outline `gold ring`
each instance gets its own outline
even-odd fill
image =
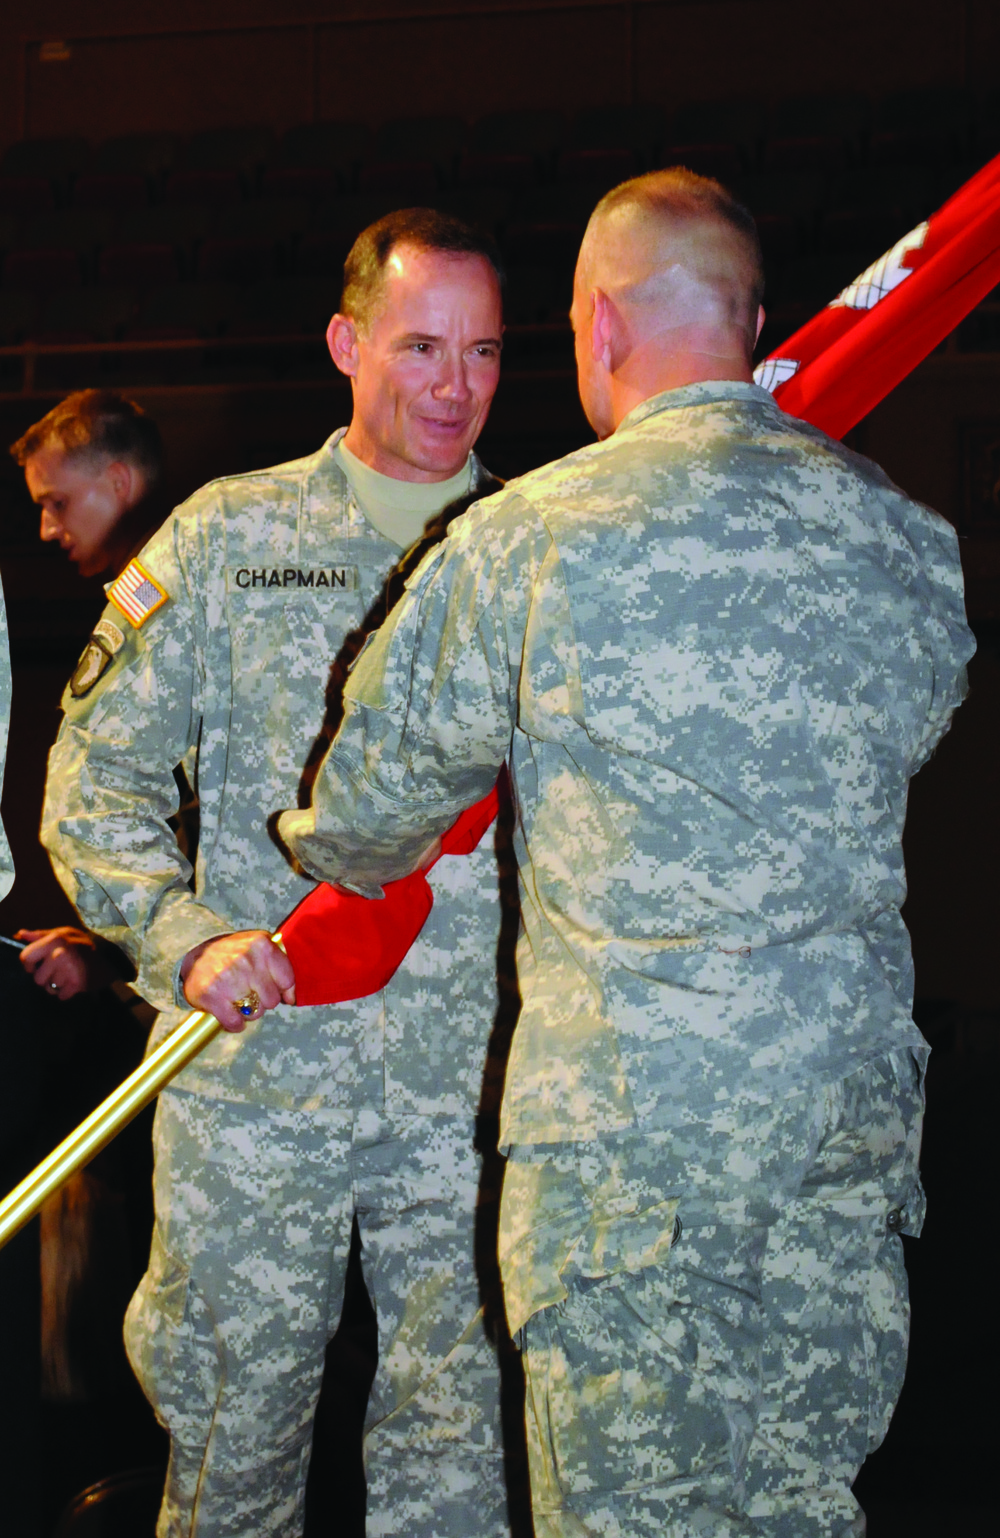
[[[260,997],[252,987],[244,996],[233,1001],[233,1007],[245,1018],[250,1018],[256,1014],[260,1007]]]

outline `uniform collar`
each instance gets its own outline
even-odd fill
[[[347,426],[336,429],[313,457],[313,464],[309,474],[309,490],[312,495],[321,495],[324,482],[345,499],[351,495],[348,481],[332,452],[348,430]],[[471,490],[477,491],[492,479],[475,452],[471,453],[472,467]]]
[[[686,409],[711,403],[733,400],[765,404],[773,408],[776,404],[771,393],[754,383],[734,380],[706,380],[659,393],[642,402],[631,410],[621,422],[616,432],[632,428],[649,418],[667,411]]]

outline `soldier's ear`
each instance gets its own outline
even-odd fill
[[[754,346],[756,342],[758,340],[765,321],[765,312],[763,306],[759,304],[758,309],[756,332],[754,340]]]
[[[593,290],[593,307],[591,345],[593,358],[608,372],[613,372],[614,326],[616,314],[609,298],[601,289],[597,288]]]
[[[338,312],[331,318],[326,335],[329,352],[337,368],[343,373],[352,378],[356,376],[358,369],[358,338],[355,323],[351,318]]]
[[[126,510],[139,500],[140,490],[139,483],[139,474],[136,468],[126,461],[112,460],[105,468],[105,475],[121,511]]]

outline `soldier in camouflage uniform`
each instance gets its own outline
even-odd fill
[[[901,1384],[908,1332],[901,1232],[919,1233],[923,1204],[917,1168],[926,1049],[913,1023],[901,838],[908,782],[947,728],[971,653],[955,534],[937,515],[907,499],[876,467],[783,412],[749,374],[761,292],[760,251],[751,219],[717,184],[674,170],[623,184],[597,206],[581,251],[572,306],[582,400],[602,441],[515,482],[455,524],[350,678],[344,725],[316,781],[312,810],[285,813],[279,826],[307,869],[368,889],[404,873],[432,837],[511,765],[525,930],[518,956],[523,1005],[508,1069],[501,1140],[510,1147],[501,1214],[501,1264],[509,1322],[523,1343],[533,1510],[538,1538],[765,1534],[799,1538],[864,1531],[850,1482],[884,1434]]]
[[[0,588],[0,787],[2,787],[3,768],[5,763],[11,700],[11,681],[7,633],[7,623],[2,591]],[[8,841],[3,826],[0,822],[0,899],[7,894],[13,882],[13,868]]]
[[[312,887],[268,833],[268,812],[293,800],[321,725],[330,660],[371,607],[405,543],[453,497],[497,487],[470,451],[488,411],[500,367],[500,287],[492,248],[456,222],[420,210],[384,220],[361,236],[346,266],[343,312],[330,323],[331,352],[354,383],[353,423],[305,460],[209,484],[178,509],[109,591],[111,600],[64,698],[65,719],[51,757],[43,832],[59,876],[87,924],[122,947],[136,964],[138,991],[162,1010],[151,1047],[193,1006],[211,1009],[227,1028],[160,1096],[155,1135],[157,1219],[149,1268],[129,1309],[125,1338],[140,1381],[172,1439],[158,1538],[290,1538],[302,1532],[304,1487],[326,1344],[338,1324],[353,1216],[359,1217],[365,1278],[377,1313],[379,1361],[365,1428],[370,1533],[449,1535],[507,1532],[495,1349],[485,1330],[473,1257],[479,1164],[473,1130],[496,999],[497,875],[491,835],[467,858],[445,857],[430,876],[436,902],[424,931],[385,992],[336,1007],[293,1008],[287,958],[266,938]],[[182,763],[200,798],[200,838],[194,878],[166,823],[176,806],[173,766]],[[286,1001],[262,1024],[263,1005]]]

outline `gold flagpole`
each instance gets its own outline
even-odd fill
[[[42,1205],[70,1176],[96,1156],[222,1028],[215,1016],[198,1010],[188,1015],[154,1052],[0,1203],[0,1249],[36,1214]],[[280,931],[271,938],[280,946]]]

